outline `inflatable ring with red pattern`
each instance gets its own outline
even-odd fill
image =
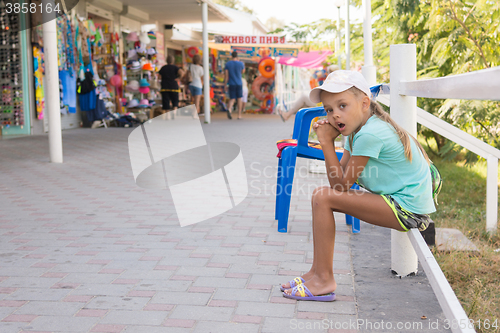
[[[192,46],[187,49],[187,55],[191,58],[195,57],[193,56],[199,53],[199,51],[197,47]]]
[[[253,82],[251,88],[254,95],[257,99],[263,101],[267,94],[269,94],[268,90],[266,86],[270,86],[272,85],[274,80],[271,78],[267,78],[261,75],[260,74]]]

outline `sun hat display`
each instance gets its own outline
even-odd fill
[[[156,35],[154,31],[149,31],[147,34],[147,35],[150,39],[154,39],[154,40],[156,39]]]
[[[361,73],[353,71],[347,70],[337,70],[328,75],[328,76],[320,87],[317,87],[311,90],[309,97],[313,103],[317,103],[321,102],[320,97],[321,91],[325,91],[333,93],[339,93],[344,91],[352,87],[356,87],[363,92],[369,97],[371,97],[370,87],[368,83]]]
[[[139,47],[137,47],[136,50],[138,56],[143,57],[147,55],[147,51],[145,47],[141,46]]]
[[[127,42],[128,41],[134,42],[139,41],[139,38],[136,32],[131,32],[126,38]]]
[[[148,38],[148,33],[146,32],[142,32],[139,38],[139,41],[144,44],[149,44],[151,41],[149,37]]]
[[[138,106],[141,107],[149,107],[149,101],[146,99],[141,99]]]
[[[135,60],[135,61],[132,62],[130,66],[130,70],[135,71],[139,71],[141,69],[141,65],[140,62]]]
[[[135,107],[139,106],[139,101],[137,99],[133,99],[128,103],[127,107],[130,108],[135,108]]]
[[[139,92],[143,94],[146,94],[150,92],[150,88],[146,86],[145,87],[141,87],[139,88]]]
[[[154,71],[154,69],[151,63],[145,63],[142,67],[143,70]]]
[[[137,53],[135,49],[132,49],[128,50],[127,54],[127,60],[137,60],[138,58],[138,57]]]
[[[139,85],[141,87],[149,87],[150,85],[146,78],[144,78],[140,80]]]
[[[139,82],[136,80],[132,80],[127,84],[126,89],[133,92],[138,91],[139,87]]]

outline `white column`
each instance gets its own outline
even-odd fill
[[[350,0],[346,0],[347,15],[345,25],[346,32],[345,35],[346,55],[346,70],[350,70],[350,16],[349,14]]]
[[[368,82],[371,87],[377,83],[376,77],[376,68],[373,64],[373,53],[371,23],[371,0],[363,0],[364,17],[363,22],[364,51],[364,65],[362,68],[362,73],[365,78]]]
[[[394,120],[398,124],[415,137],[417,133],[416,110],[416,97],[408,96],[403,96],[399,94],[399,85],[401,81],[412,81],[416,80],[416,44],[390,45],[390,83],[391,87],[390,94],[390,108],[391,116]],[[418,269],[418,257],[406,233],[393,230],[391,230],[391,268],[398,276],[406,276],[412,273],[416,273]]]
[[[340,47],[341,49],[341,32],[340,28],[341,18],[340,6],[338,7],[337,8],[337,33],[336,46],[335,46],[337,54],[338,61],[338,65],[339,69],[342,69],[341,58]]]
[[[204,1],[202,4],[202,20],[203,30],[202,34],[203,44],[203,57],[204,79],[203,83],[204,87],[204,116],[206,124],[211,122],[210,111],[210,72],[209,59],[208,36],[208,4]]]
[[[487,159],[487,176],[486,199],[486,231],[494,234],[497,232],[498,210],[498,158],[490,155]]]
[[[63,158],[60,107],[59,87],[58,66],[56,21],[55,20],[55,12],[47,14],[45,8],[49,7],[54,8],[54,0],[43,0],[42,3],[44,9],[43,14],[43,40],[45,68],[45,112],[48,117],[49,129],[49,143],[50,161],[54,163],[63,163]]]

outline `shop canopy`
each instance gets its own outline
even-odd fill
[[[133,6],[134,7],[149,14],[150,22],[157,22],[161,24],[196,23],[202,21],[202,8],[201,3],[206,2],[208,6],[208,16],[207,20],[211,23],[216,22],[232,22],[231,18],[217,7],[214,3],[209,0],[143,0],[139,1],[135,0],[119,0],[125,5]]]
[[[334,54],[330,51],[313,51],[307,52],[299,51],[297,58],[285,57],[280,57],[278,63],[285,65],[297,67],[310,68],[314,68],[321,67],[325,61],[327,56]]]

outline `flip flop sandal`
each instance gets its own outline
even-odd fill
[[[284,290],[293,288],[298,285],[305,283],[305,281],[304,279],[300,277],[297,277],[290,281],[289,280],[290,288],[285,288],[282,286],[280,286],[280,290],[283,292]]]
[[[292,293],[289,295],[283,292],[283,297],[298,300],[314,301],[318,301],[327,302],[334,301],[336,297],[335,293],[330,293],[323,295],[314,296],[304,284],[299,284],[301,285],[298,285],[292,289]],[[301,296],[296,296],[297,291],[300,295]]]

